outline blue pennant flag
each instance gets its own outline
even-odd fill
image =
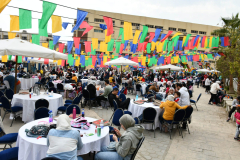
[[[108,29],[106,28],[108,27],[104,24],[99,24],[100,28],[104,30]]]
[[[70,22],[63,22],[62,25],[63,28],[66,29],[69,23]]]
[[[73,45],[73,41],[68,41],[67,44],[67,48],[69,55],[71,53]]]
[[[84,20],[88,13],[88,12],[83,11],[79,10],[77,12],[77,20],[76,24],[73,28],[71,32],[73,33],[73,32],[79,28],[81,24]]]
[[[155,36],[153,40],[152,41],[156,43],[156,42],[160,35],[160,33],[162,29],[157,28],[155,31]]]
[[[60,38],[60,36],[53,36],[53,45],[56,45]]]

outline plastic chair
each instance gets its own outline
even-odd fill
[[[135,117],[134,120],[135,120],[135,124],[140,124],[141,123],[138,117]]]
[[[80,110],[79,106],[72,104],[73,105],[69,105],[66,110],[66,114],[69,115],[73,113],[73,109],[75,106],[76,110],[76,114],[80,114],[81,112],[81,108]]]
[[[5,93],[6,97],[10,100],[12,100],[14,93],[14,91],[13,90],[9,88],[10,89],[6,89]]]
[[[53,93],[57,93],[57,92],[56,88],[52,88],[54,87],[48,89],[49,92],[53,91]]]
[[[53,157],[46,157],[40,160],[62,160],[54,157]]]
[[[196,101],[191,99],[190,98],[190,103],[195,105],[198,112],[197,104],[196,106],[196,104],[200,98],[202,94],[203,93],[200,93]]]
[[[126,98],[125,94],[120,94],[120,97],[119,98],[123,100],[121,101],[125,101],[126,99]]]
[[[40,81],[35,83],[35,84],[39,85],[39,88],[41,88],[41,86],[46,84],[46,78],[41,78],[41,80]]]
[[[170,136],[170,140],[171,138],[171,130],[173,126],[173,125],[177,125],[177,127],[179,131],[179,135],[182,135],[182,139],[183,138],[181,126],[181,124],[184,118],[186,113],[185,110],[181,109],[180,109],[175,112],[173,120],[164,120],[164,124],[168,127],[168,129]]]
[[[40,119],[43,118],[49,117],[49,109],[44,107],[39,107],[41,108],[37,108],[34,113],[34,120]]]
[[[190,133],[190,132],[188,124],[189,123],[190,125],[191,121],[191,117],[193,110],[193,108],[191,107],[189,107],[185,109],[186,114],[185,115],[184,120],[183,118],[183,123],[185,123],[188,130],[189,135]]]
[[[6,114],[8,113],[12,113],[14,115],[13,119],[11,123],[11,126],[9,127],[12,127],[13,122],[16,117],[17,117],[16,113],[23,110],[22,106],[15,106],[11,107],[11,104],[9,100],[6,96],[2,96],[1,99],[3,108],[5,112],[3,117],[3,121],[4,119]],[[20,116],[19,114],[18,116]]]
[[[116,127],[117,125],[120,130],[121,123],[120,125],[119,119],[124,115],[124,111],[122,109],[118,109],[114,112],[113,117],[113,119],[111,125],[111,127],[113,123]]]
[[[49,104],[48,100],[44,99],[38,99],[35,103],[35,109],[42,107],[48,108],[49,106]]]
[[[54,88],[54,84],[51,82],[48,83],[49,88]]]
[[[136,156],[136,155],[138,152],[138,151],[140,148],[142,144],[145,139],[144,135],[141,140],[139,142],[137,146],[137,147],[132,155],[130,160],[134,160]]]
[[[19,147],[13,147],[15,148],[11,148],[1,151],[0,154],[1,160],[17,160],[18,158],[18,153]]]
[[[2,109],[1,97],[5,95],[4,94],[1,90],[0,93],[0,116],[1,114],[1,107]]]
[[[118,105],[116,101],[114,99],[113,101],[114,111],[109,121],[111,120],[113,116],[115,111],[118,109]],[[129,111],[124,111],[124,114],[128,114],[131,115],[133,114]]]
[[[83,96],[87,102],[90,101],[89,109],[90,109],[91,101],[97,99],[94,97],[95,98],[90,98],[90,94],[88,90],[84,89],[83,90]]]
[[[154,131],[154,139],[155,137],[155,120],[157,113],[155,109],[151,107],[147,107],[149,108],[145,108],[143,111],[143,119],[141,123],[147,123],[145,124],[149,123],[147,124],[151,123],[152,124],[152,128]]]
[[[57,85],[57,89],[58,93],[66,91],[64,89],[64,87],[62,83],[58,83]]]

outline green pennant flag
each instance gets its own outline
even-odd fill
[[[20,9],[19,7],[19,29],[31,29],[32,27],[32,15],[30,10]]]
[[[177,44],[179,39],[179,36],[177,36],[172,39],[172,40],[174,44],[174,46],[175,48]]]
[[[120,28],[118,38],[114,41],[116,42],[119,38],[122,34],[123,36],[123,28]]]
[[[148,56],[146,56],[146,62],[148,62]]]
[[[35,44],[40,45],[40,35],[32,35],[32,43]]]
[[[88,66],[88,60],[85,59],[85,66]]]
[[[143,26],[143,29],[142,34],[140,39],[140,43],[143,43],[144,42],[148,32],[148,27],[147,26]]]
[[[209,46],[210,38],[207,38],[207,47],[205,48],[209,48]]]
[[[96,55],[96,49],[93,49],[92,43],[91,45],[91,55]]]
[[[63,53],[65,54],[65,49],[63,49]]]
[[[217,47],[218,49],[219,45],[219,37],[217,37],[215,41],[215,47]]]
[[[169,41],[168,46],[168,52],[173,50],[173,41]]]
[[[212,48],[215,47],[215,37],[213,37],[212,40],[212,45],[211,43]]]
[[[187,62],[186,56],[181,56],[182,63],[183,62]]]
[[[207,54],[207,58],[209,59],[213,59],[213,58],[212,54]]]
[[[198,50],[196,46],[193,50]]]
[[[88,65],[92,65],[92,58],[88,58]]]
[[[22,63],[22,56],[18,56],[17,63]]]
[[[113,49],[114,43],[114,39],[111,39],[109,43],[108,41],[107,51],[112,51]]]
[[[124,36],[124,29],[122,27],[122,43],[124,44],[125,43]],[[121,28],[120,29],[121,31]]]
[[[50,18],[55,10],[57,5],[53,3],[45,1],[43,1],[43,11],[41,20],[39,26],[40,29],[45,29]]]
[[[116,53],[119,53],[120,51],[121,42],[116,42]]]
[[[166,51],[167,44],[169,40],[165,40],[163,47],[163,51]]]
[[[12,59],[12,55],[9,55],[8,58],[8,60],[11,60]]]
[[[186,38],[184,43],[184,47],[186,47],[188,41],[191,36],[191,34],[188,34]]]
[[[148,65],[148,66],[152,66],[154,62],[153,56],[151,59],[150,57],[150,61]]]
[[[117,68],[121,68],[121,66],[119,65],[117,65]]]
[[[49,49],[55,50],[54,49],[53,41],[49,41]]]
[[[46,24],[45,28],[41,29],[39,25],[39,36],[49,37],[48,36],[47,30],[47,26]],[[40,22],[41,20],[39,19],[38,21],[40,26]]]
[[[151,53],[151,43],[148,43],[147,46],[147,53]]]
[[[68,54],[68,60],[69,66],[72,66],[73,65],[74,57],[73,58],[72,54]]]

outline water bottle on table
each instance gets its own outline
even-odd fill
[[[104,125],[103,120],[101,120],[100,124],[100,128],[103,129]]]
[[[85,117],[84,109],[82,109],[82,117]]]
[[[49,123],[53,122],[53,114],[51,109],[49,112]]]
[[[76,117],[76,108],[74,106],[73,111],[73,119],[77,118]]]
[[[136,95],[136,102],[138,99],[138,95]]]

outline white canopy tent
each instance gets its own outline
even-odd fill
[[[40,58],[32,58],[34,59],[28,58],[28,60],[36,63],[44,63],[44,59],[42,58],[38,59]],[[49,60],[49,64],[56,64],[57,62],[52,61],[54,60]]]
[[[183,68],[173,65],[169,64],[167,65],[162,66],[155,68],[158,70],[165,70],[174,71],[178,71],[185,70]]]
[[[207,69],[199,69],[195,71],[200,72],[210,73],[211,71]]]
[[[211,70],[211,72],[217,72],[217,73],[221,71],[213,70]]]

